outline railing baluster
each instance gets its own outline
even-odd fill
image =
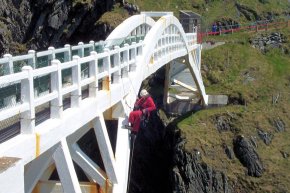
[[[138,46],[137,51],[138,55],[137,53],[138,57],[140,55],[142,55],[143,51],[143,45],[142,44],[143,40],[140,40],[139,42],[140,46]]]
[[[82,47],[78,49],[78,56],[80,57],[84,57],[84,46],[83,48],[84,43],[83,42],[79,42],[78,45],[79,45]]]
[[[50,65],[52,60],[56,59],[55,58],[55,51],[54,53],[55,48],[53,47],[49,47],[48,50],[49,50],[53,53],[50,55],[48,55],[48,65]]]
[[[89,52],[92,53],[90,52],[95,51],[95,42],[91,40],[89,43],[90,45],[91,43],[91,47],[89,47]]]
[[[22,113],[21,114],[21,122],[20,120],[21,126],[21,133],[27,134],[31,134],[34,133],[35,123],[35,114],[34,95],[33,76],[33,70],[31,66],[24,66],[22,69],[22,71],[24,71],[28,73],[28,79],[25,79],[21,80],[21,97],[22,103],[28,103],[29,105],[29,110]]]
[[[72,53],[72,50],[71,45],[67,44],[65,44],[65,48],[69,49],[68,50],[68,51],[64,53],[64,60],[65,62],[70,61],[72,56],[71,57]]]
[[[124,46],[126,49],[123,53],[123,62],[126,66],[125,69],[126,73],[126,77],[128,77],[130,71],[130,67],[128,61],[129,63],[129,44],[124,44]]]
[[[108,72],[108,76],[106,77],[104,77],[102,84],[103,90],[110,90],[111,84],[111,77],[110,70],[111,66],[110,55],[109,51],[111,51],[107,48],[105,48],[104,51],[107,55],[103,60],[104,64],[103,62],[104,67],[104,71],[107,71]]]
[[[77,63],[77,65],[73,66],[72,69],[72,81],[73,85],[77,85],[77,90],[73,91],[71,95],[71,107],[79,107],[81,100],[81,70],[81,66],[79,62],[79,56],[73,56],[73,61],[76,61]]]
[[[135,72],[137,66],[136,65],[136,42],[132,42],[132,44],[130,44],[134,47],[132,48],[131,49],[131,62],[133,59],[134,63],[132,65],[132,66]]]
[[[120,50],[119,52],[120,47],[119,46],[115,46],[114,49],[118,51],[115,55],[114,53],[114,62],[115,66],[118,66],[118,71],[114,73],[114,83],[118,83],[120,82],[121,74],[120,59]]]
[[[29,65],[34,69],[36,69],[36,51],[34,50],[29,50],[28,53],[30,55],[32,55],[32,58],[28,60],[28,65]]]
[[[91,54],[89,55],[94,56],[94,60],[90,62],[89,67],[89,77],[95,77],[95,81],[89,85],[89,97],[95,97],[97,96],[98,88],[98,63],[97,52],[93,51],[89,53]]]
[[[58,93],[57,98],[52,100],[51,103],[51,113],[50,117],[53,118],[60,118],[62,117],[63,109],[63,102],[62,89],[62,85],[61,68],[61,64],[59,60],[53,60],[51,63],[56,66],[57,66],[57,71],[51,73],[51,92],[57,91],[56,92]]]
[[[4,58],[8,58],[8,65],[5,65],[5,68],[4,68],[6,72],[9,72],[7,74],[13,74],[14,72],[13,64],[12,55],[10,54],[6,54],[5,53]],[[7,73],[3,73],[5,74]]]

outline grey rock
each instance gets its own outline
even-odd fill
[[[285,159],[288,158],[289,158],[290,154],[286,152],[282,151],[280,151],[284,159],[285,157]]]
[[[212,167],[202,162],[201,154],[198,149],[194,149],[193,153],[189,153],[185,151],[184,147],[184,143],[182,143],[179,139],[174,151],[174,160],[175,168],[173,172],[173,176],[177,176],[173,178],[173,192],[179,192],[194,193],[222,193],[226,192],[228,193],[233,192],[225,174],[219,171],[214,170]],[[178,174],[175,172],[178,171]]]
[[[256,137],[255,136],[251,136],[250,139],[250,141],[253,147],[256,148],[258,147],[256,140]]]
[[[282,45],[285,43],[286,43],[286,38],[284,38],[283,34],[282,34],[278,32],[273,32],[275,33],[268,34],[264,34],[258,35],[254,38],[250,40],[250,44],[251,43],[253,47],[257,48],[263,52],[265,53],[266,52],[270,49],[268,48],[280,48],[283,52],[283,48],[284,49]]]
[[[226,154],[228,158],[232,160],[233,158],[234,160],[234,154],[232,148],[228,146],[225,144],[223,144],[223,147]]]
[[[74,5],[71,1],[53,0],[16,0],[10,1],[4,0],[0,0],[0,17],[6,18],[6,20],[2,29],[6,29],[10,33],[6,36],[2,31],[0,41],[0,56],[8,52],[16,54],[14,48],[9,46],[14,42],[25,45],[29,49],[43,50],[50,46],[59,47],[65,44],[76,44],[80,41],[87,42],[91,40],[97,41],[105,38],[113,29],[108,27],[103,31],[103,24],[96,25],[96,23],[103,13],[112,8],[113,4],[113,0],[105,1],[99,0],[91,1],[91,4],[81,3]],[[8,41],[11,44],[7,44]]]
[[[53,15],[55,16],[50,17],[48,21],[48,25],[53,28],[56,29],[58,29],[60,27],[58,15]]]
[[[285,125],[284,121],[279,118],[275,119],[274,118],[273,124],[275,128],[275,129],[277,132],[281,132],[285,131]]]
[[[270,145],[273,138],[273,135],[270,133],[265,132],[261,129],[258,129],[257,131],[258,135],[263,141],[266,145]]]
[[[259,157],[257,153],[248,140],[243,136],[239,135],[233,141],[233,146],[234,152],[236,156],[240,161],[248,170],[248,172],[247,172],[249,176],[257,177],[261,177],[264,171],[264,168]]]

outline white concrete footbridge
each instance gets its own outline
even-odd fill
[[[197,43],[197,33],[185,33],[178,19],[170,12],[145,12],[138,15],[132,16],[119,25],[108,37],[106,41],[100,42],[80,43],[75,46],[67,45],[58,49],[51,47],[47,50],[38,52],[31,50],[27,55],[15,56],[7,54],[0,60],[0,173],[0,193],[45,193],[56,192],[75,193],[102,192],[125,193],[127,189],[128,173],[129,169],[130,141],[129,131],[123,128],[127,121],[128,115],[135,101],[143,80],[163,66],[171,63],[182,58],[193,78],[195,85],[194,90],[203,105],[207,105],[208,100],[203,83],[200,70],[201,45]],[[77,142],[91,130],[97,144],[96,156],[92,156]],[[85,180],[78,179],[75,165],[81,170]],[[116,127],[111,129],[108,125],[112,121]]]

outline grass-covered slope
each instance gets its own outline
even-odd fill
[[[282,54],[280,50],[272,50],[266,54],[262,54],[245,41],[238,41],[239,43],[232,43],[237,42],[237,35],[231,39],[231,36],[226,36],[228,41],[225,45],[203,52],[202,61],[204,81],[206,85],[206,90],[208,94],[225,94],[229,96],[231,104],[225,107],[202,110],[182,120],[178,125],[187,140],[186,148],[190,153],[195,147],[202,152],[203,161],[212,166],[216,169],[225,172],[232,182],[237,182],[237,186],[243,186],[239,189],[247,190],[250,192],[286,192],[290,190],[290,157],[284,158],[282,154],[285,153],[289,156],[290,150],[290,55]],[[245,169],[236,157],[231,161],[226,155],[224,149],[224,144],[233,148],[233,138],[238,135],[244,135],[246,138],[255,140],[257,144],[256,152],[257,151],[265,168],[265,171],[261,178],[249,177]],[[267,146],[258,135],[258,129],[273,136],[272,142]],[[276,122],[282,120],[285,126],[285,131],[278,132],[276,128]],[[222,131],[218,131],[218,123],[221,123],[228,130]],[[290,34],[288,30],[284,30],[284,34]],[[242,35],[240,40],[249,36]]]
[[[139,6],[141,11],[173,11],[177,16],[180,9],[181,10],[191,10],[198,13],[202,15],[205,24],[209,24],[213,22],[222,18],[231,18],[241,23],[245,22],[249,22],[247,18],[237,9],[237,4],[241,5],[252,10],[261,16],[265,16],[269,13],[276,15],[281,15],[286,12],[290,13],[289,12],[290,6],[288,0],[157,0],[128,0],[128,2],[135,3]],[[254,16],[251,16],[251,20],[254,21],[255,20]]]

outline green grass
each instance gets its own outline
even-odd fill
[[[290,62],[289,57],[287,57],[281,54],[280,52],[281,51],[276,49],[267,54],[268,61],[273,65],[274,71],[274,76],[285,76],[289,75],[290,69]]]
[[[202,15],[203,19],[203,25],[209,26],[215,21],[224,18],[231,18],[242,23],[248,23],[245,17],[238,13],[235,5],[235,1],[229,1],[219,0],[211,1],[210,3],[206,4],[204,0],[196,0],[192,1],[186,0],[161,0],[157,1],[153,0],[128,0],[128,2],[133,3],[135,2],[140,8],[141,11],[173,11],[177,18],[179,14],[179,10],[191,10]],[[257,0],[237,0],[238,3],[249,7],[253,9],[260,15],[269,12],[280,14],[289,11],[290,7],[288,1],[289,0],[269,0],[268,3],[263,4]]]
[[[246,41],[239,41],[238,35],[232,36],[227,36],[226,44],[203,52],[202,55],[202,67],[207,66],[207,71],[203,71],[203,78],[206,85],[206,90],[208,94],[225,94],[232,97],[241,97],[246,101],[246,105],[229,105],[224,107],[211,109],[202,110],[192,115],[185,117],[178,125],[187,141],[185,146],[186,150],[190,152],[194,149],[200,150],[204,161],[218,170],[225,172],[231,181],[238,181],[242,186],[252,188],[251,192],[281,192],[284,190],[290,190],[289,176],[290,172],[289,158],[287,159],[283,158],[280,151],[284,151],[290,153],[290,88],[290,55],[284,54],[279,50],[274,49],[264,55],[254,48]],[[245,173],[246,170],[237,159],[229,160],[225,155],[222,145],[224,143],[232,147],[233,138],[238,134],[241,134],[247,137],[256,136],[258,145],[257,151],[260,156],[265,167],[265,172],[261,178],[248,177]],[[231,125],[235,128],[235,132],[229,131],[221,132],[217,131],[214,119],[218,116],[223,116],[231,118]],[[257,135],[257,127],[274,135],[272,143],[268,146],[263,143]],[[280,117],[286,125],[286,131],[281,133],[277,132],[272,124],[273,120]],[[280,96],[277,104],[272,104],[272,97],[278,94]],[[246,39],[255,34],[240,34],[242,38]],[[281,31],[289,38],[289,28]],[[249,81],[245,81],[246,74],[255,79]],[[224,37],[213,37],[215,41]]]
[[[127,11],[120,7],[119,8],[119,4],[116,4],[112,10],[107,12],[103,14],[99,20],[98,19],[97,23],[106,23],[110,24],[110,26],[114,28],[118,26],[120,24],[127,18],[129,17],[129,15]]]

